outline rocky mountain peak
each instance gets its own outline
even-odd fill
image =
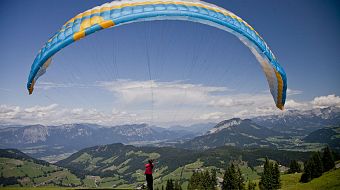
[[[239,118],[231,118],[233,119],[225,120],[219,123],[213,128],[206,133],[209,134],[216,133],[224,129],[230,128],[241,124],[244,120],[243,120]]]
[[[28,143],[35,143],[39,141],[46,141],[47,136],[49,136],[49,132],[47,127],[42,125],[31,125],[33,126],[28,126],[24,128],[23,135],[23,139]]]

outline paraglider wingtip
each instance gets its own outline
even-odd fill
[[[31,84],[30,82],[30,85],[28,89],[29,93],[30,96],[33,92],[34,88],[35,80],[33,80]]]
[[[278,104],[280,105],[277,105],[278,108],[283,111],[284,109],[284,105]]]
[[[29,88],[28,89],[29,94],[30,96],[33,92],[33,90],[32,86]]]

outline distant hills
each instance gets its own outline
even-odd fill
[[[275,147],[274,145],[265,139],[269,137],[280,136],[280,133],[271,129],[266,128],[257,124],[251,120],[247,119],[243,120],[239,118],[233,118],[235,119],[226,120],[219,123],[213,128],[208,131],[205,135],[199,136],[182,144],[177,145],[182,148],[195,149],[205,149],[228,145],[230,146],[245,147]]]
[[[190,133],[194,135],[195,136],[203,135],[217,124],[218,123],[214,123],[211,122],[207,123],[201,123],[195,124],[188,126],[185,127],[180,125],[172,126],[166,129],[173,131],[177,131],[186,133]]]
[[[48,145],[72,145],[72,148],[82,148],[98,144],[105,144],[115,142],[129,143],[135,141],[153,141],[167,139],[171,139],[177,137],[174,133],[168,130],[150,127],[145,124],[122,125],[120,126],[108,127],[92,124],[67,124],[65,125],[53,126],[33,125],[13,128],[13,127],[2,129],[0,130],[1,142],[2,146],[6,146],[24,147],[28,145],[39,145],[43,144]]]
[[[259,125],[252,120],[248,119],[233,118],[235,119],[226,120],[221,122],[211,129],[205,134],[186,141],[184,143],[176,144],[176,147],[190,149],[208,149],[226,145],[240,147],[255,147],[253,148],[264,147],[284,150],[305,151],[314,151],[323,148],[326,144],[336,151],[340,153],[340,125],[332,126],[325,126],[305,135],[297,134],[293,132],[289,133],[289,131],[297,130],[292,127],[289,130],[284,128],[283,132],[273,127],[270,128]],[[308,126],[305,127],[301,127],[300,129],[305,129],[306,133]]]
[[[340,152],[340,125],[336,126],[333,126],[327,127],[314,131],[308,135],[304,138],[303,137],[304,142],[311,143],[322,143],[327,144],[335,151]]]
[[[167,146],[191,149],[204,149],[213,148],[226,145],[240,147],[268,147],[289,150],[297,150],[304,151],[320,149],[324,146],[324,143],[329,143],[336,150],[340,149],[338,143],[339,135],[336,134],[331,137],[327,136],[323,136],[323,142],[316,135],[306,136],[313,132],[331,126],[335,127],[340,125],[340,108],[336,107],[330,107],[326,108],[317,108],[303,111],[289,110],[279,115],[262,116],[250,119],[245,119],[235,118],[228,120],[224,120],[217,124],[213,123],[203,123],[185,127],[181,126],[174,126],[167,128],[162,128],[145,124],[137,124],[114,126],[109,127],[93,124],[68,124],[56,126],[33,125],[25,126],[0,126],[0,148],[17,148],[34,157],[43,159],[51,162],[55,162],[64,158],[75,152],[84,148],[99,145],[117,143],[129,144],[137,146],[154,146],[158,147]],[[324,138],[333,138],[333,140],[327,140]],[[335,130],[337,134],[339,130]]]
[[[83,148],[97,145],[114,143],[135,144],[143,144],[140,142],[160,142],[168,140],[175,140],[195,137],[196,133],[189,130],[172,130],[156,127],[151,127],[145,124],[122,125],[120,126],[106,127],[93,124],[69,124],[65,125],[53,126],[33,125],[20,127],[4,127],[0,129],[0,148],[17,148],[22,150],[35,157],[41,157],[62,154],[66,152],[74,152]]]
[[[289,110],[281,114],[277,115],[272,115],[252,118],[253,121],[260,125],[282,133],[286,133],[288,135],[300,136],[304,136],[318,129],[322,128],[326,126],[336,126],[340,124],[340,107],[331,106],[326,108],[316,108],[309,110]]]
[[[17,150],[13,149],[0,149],[0,187],[3,186],[42,186],[80,186],[82,181],[78,178],[68,170],[48,163],[44,161],[39,160],[32,158],[25,154]]]
[[[279,115],[275,115],[263,116],[250,119],[245,119],[235,118],[222,121],[212,128],[205,134],[186,141],[186,142],[176,145],[177,147],[191,149],[208,149],[226,145],[240,147],[268,147],[286,150],[311,151],[320,149],[327,144],[335,151],[340,152],[340,107],[329,107],[327,108],[317,108],[309,110],[300,111],[296,110],[289,110]]]
[[[51,164],[45,161],[36,159],[31,157],[16,149],[0,149],[0,158],[1,158],[17,159],[18,160],[31,162],[42,165],[49,165]]]

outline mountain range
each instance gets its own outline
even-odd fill
[[[219,123],[213,128],[211,129],[204,135],[196,137],[177,146],[182,148],[197,149],[205,149],[228,145],[230,146],[245,147],[275,147],[270,142],[264,139],[269,137],[280,136],[281,133],[264,127],[257,124],[253,121],[249,119],[244,120],[239,118],[235,118],[223,121]]]
[[[319,108],[305,111],[289,110],[279,115],[263,116],[250,119],[245,119],[235,118],[222,121],[217,124],[212,123],[196,124],[188,127],[178,126],[173,126],[168,128],[164,128],[142,124],[137,124],[114,126],[110,127],[93,124],[68,124],[56,126],[33,125],[25,126],[4,126],[0,127],[0,148],[17,148],[34,157],[46,160],[50,162],[56,162],[83,148],[99,145],[117,143],[129,144],[137,146],[167,146],[190,149],[205,149],[228,145],[240,147],[269,147],[287,150],[307,150],[324,147],[321,143],[325,143],[311,140],[315,135],[309,138],[303,139],[308,135],[314,131],[322,129],[328,126],[338,127],[340,123],[340,108],[336,107],[329,107],[327,108]],[[332,138],[340,138],[336,133]],[[339,147],[335,142],[332,145]]]
[[[60,155],[66,153],[72,153],[83,148],[97,145],[119,143],[139,145],[152,144],[168,141],[176,141],[182,139],[190,139],[200,134],[194,127],[182,128],[177,127],[176,129],[168,128],[169,129],[152,126],[149,126],[145,124],[139,124],[123,125],[110,127],[93,124],[64,124],[66,125],[53,126],[35,125],[31,125],[19,127],[13,126],[6,127],[4,126],[0,128],[0,148],[17,148],[34,157],[41,158],[46,157],[51,157],[51,155]],[[205,124],[201,124],[201,130]],[[210,124],[207,128],[214,126]]]
[[[307,135],[313,131],[320,129],[326,126],[335,126],[340,124],[340,107],[332,106],[331,107],[321,108],[316,108],[308,110],[288,110],[279,115],[275,115],[263,116],[252,118],[253,121],[260,125],[271,129],[279,132],[289,134],[287,135],[302,136]]]
[[[250,119],[245,119],[235,118],[222,121],[212,128],[204,135],[198,136],[183,143],[177,145],[177,147],[191,149],[208,149],[228,145],[240,147],[268,147],[287,150],[310,151],[323,148],[327,144],[335,151],[340,151],[340,108],[336,107],[329,107],[327,108],[318,108],[304,111],[290,110],[284,112],[280,115],[275,115],[263,116]]]
[[[334,151],[339,152],[340,152],[340,125],[335,126],[325,127],[324,128],[314,131],[305,137],[303,138],[304,142],[309,143],[321,143],[328,144]]]

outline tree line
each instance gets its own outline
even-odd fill
[[[259,187],[261,190],[272,189],[280,189],[281,185],[280,177],[280,173],[279,166],[277,162],[269,161],[269,159],[267,157],[264,164],[264,170],[259,183]]]
[[[223,177],[223,181],[219,183],[217,179],[216,171],[217,170],[213,169],[209,172],[208,170],[202,172],[200,171],[195,171],[191,177],[188,184],[187,189],[190,190],[216,190],[219,184],[222,190],[254,190],[257,183],[249,181],[247,185],[240,169],[239,165],[232,162],[226,169]],[[264,166],[264,171],[261,177],[260,184],[259,186],[261,190],[270,189],[278,189],[281,187],[280,180],[280,173],[279,168],[277,163],[274,163],[266,158]],[[181,186],[177,183],[179,182],[171,180],[168,180],[166,185],[165,190],[182,190]],[[161,190],[164,190],[163,186]]]
[[[323,173],[328,171],[335,167],[334,157],[332,152],[329,147],[326,147],[323,151],[322,155],[320,152],[316,152],[312,155],[310,159],[305,162],[304,163],[304,170],[300,180],[300,182],[306,183],[312,180],[312,179],[320,177]]]
[[[228,167],[227,167],[223,176],[223,181],[218,183],[215,169],[213,169],[209,172],[208,170],[204,171],[194,171],[189,181],[187,188],[189,190],[216,190],[218,185],[220,186],[222,190],[255,190],[257,184],[249,180],[247,184],[244,179],[240,168],[237,162],[231,162]],[[303,171],[300,182],[310,182],[313,178],[320,177],[323,173],[328,171],[335,167],[334,156],[332,152],[328,146],[323,151],[323,153],[317,152],[312,155],[311,158],[304,163],[304,169],[301,169],[301,166],[297,160],[291,160],[289,167],[288,174],[295,173],[299,173]],[[258,184],[260,190],[273,190],[281,188],[280,171],[278,163],[270,160],[266,157],[263,167],[263,172],[261,176],[260,180]],[[166,184],[165,189],[162,185],[162,190],[182,190],[182,189],[178,181],[176,181],[169,179]]]
[[[180,185],[178,180],[168,179],[166,184],[165,189],[163,185],[161,186],[161,190],[182,190],[182,187]],[[157,186],[156,190],[160,190]]]

